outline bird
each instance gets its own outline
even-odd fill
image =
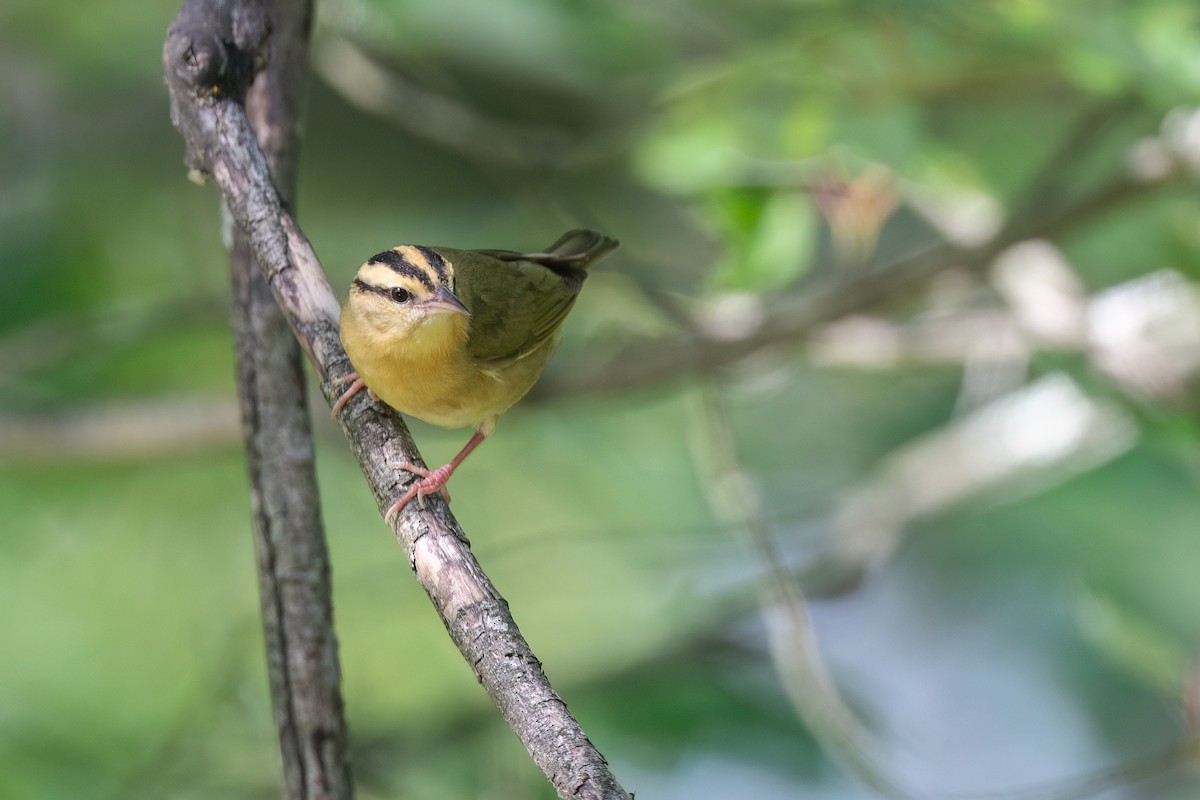
[[[353,371],[340,380],[350,385],[332,406],[334,417],[365,387],[370,395],[401,413],[446,428],[475,427],[472,437],[450,462],[433,471],[408,462],[390,465],[418,477],[384,515],[388,522],[415,497],[421,503],[428,494],[443,492],[454,470],[495,430],[499,416],[525,396],[540,376],[558,345],[564,320],[575,303],[591,265],[618,247],[618,240],[587,229],[573,229],[541,252],[526,253],[504,250],[470,250],[402,244],[372,256],[357,270],[341,313],[339,334]]]

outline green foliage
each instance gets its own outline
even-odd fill
[[[727,245],[728,251],[717,277],[719,288],[765,292],[779,289],[801,276],[806,270],[815,254],[817,230],[815,210],[802,193],[794,191],[732,190],[712,197],[712,216],[730,225],[720,237]]]
[[[337,94],[329,63],[317,57],[300,179],[300,217],[339,292],[365,255],[402,242],[523,249],[543,245],[569,226],[589,225],[621,238],[624,247],[587,284],[551,372],[562,377],[599,367],[626,344],[678,337],[680,317],[736,294],[761,310],[827,279],[860,277],[934,244],[949,219],[975,201],[1001,222],[1031,208],[1034,219],[1123,174],[1134,142],[1164,135],[1163,119],[1200,105],[1200,10],[1192,0],[775,0],[648,3],[546,0],[338,0],[320,5],[315,47],[355,42],[403,87],[455,113],[389,122]],[[0,797],[277,797],[276,754],[261,651],[246,490],[235,430],[192,451],[103,458],[17,448],[26,420],[183,396],[233,398],[221,219],[214,192],[187,184],[159,73],[161,41],[175,5],[14,2],[0,8],[0,658]],[[835,511],[981,405],[1048,373],[1071,374],[1087,398],[1117,405],[1136,428],[1126,450],[1051,481],[967,497],[925,516],[888,517],[899,537],[841,596],[812,600],[815,638],[836,682],[878,738],[904,754],[916,782],[943,793],[996,792],[1125,760],[1180,738],[1173,693],[1193,669],[1198,629],[1195,385],[1174,398],[1131,391],[1083,349],[1037,341],[1030,359],[1006,361],[987,345],[962,355],[959,328],[931,337],[922,326],[965,312],[1005,310],[994,284],[956,272],[924,292],[869,308],[867,360],[840,359],[828,330],[813,348],[770,347],[710,380],[727,392],[737,451],[788,566],[804,566],[833,549]],[[694,382],[514,410],[453,480],[456,512],[551,677],[631,790],[660,797],[867,797],[825,759],[785,698],[755,605],[766,568],[753,549],[712,510],[711,465]],[[361,798],[551,797],[462,664],[378,516],[339,435],[315,402],[323,506],[333,551],[337,624]],[[1200,277],[1200,211],[1193,185],[1149,195],[1072,227],[1056,240],[1085,292],[1100,292],[1163,267]],[[896,507],[959,468],[941,462],[907,475]],[[431,462],[453,454],[466,434],[415,428]],[[520,155],[497,160],[461,127],[476,126]],[[1002,457],[1011,451],[989,439],[959,454]],[[1028,421],[1005,441],[1014,448],[1040,420]],[[1080,136],[1081,118],[1102,120]]]

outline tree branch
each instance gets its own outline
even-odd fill
[[[267,28],[261,7],[228,0],[187,0],[167,34],[164,50],[164,68],[170,90],[172,120],[187,142],[186,162],[195,175],[212,175],[246,238],[292,329],[317,371],[326,400],[332,402],[341,388],[334,382],[350,371],[337,334],[338,307],[313,250],[273,188],[267,166],[240,101],[263,57]],[[507,605],[470,552],[468,540],[440,497],[434,496],[423,509],[411,503],[392,522],[393,530],[452,638],[505,719],[562,798],[630,799],[552,687],[512,618]],[[404,460],[423,463],[400,416],[379,404],[359,402],[339,418],[381,511],[387,508],[403,488],[389,462]]]
[[[243,230],[235,229],[230,257],[234,302],[232,312],[239,396],[248,471],[267,667],[284,777],[284,796],[290,800],[348,800],[353,794],[331,595],[330,563],[320,513],[311,428],[301,353],[283,316],[258,268]],[[246,104],[278,185],[287,198],[294,199],[298,144],[307,74],[307,44],[312,14],[310,0],[267,0],[271,26],[271,63],[250,89]]]
[[[1135,94],[1129,93],[1110,98],[1106,98],[1083,109],[1068,129],[1062,140],[1044,162],[1043,166],[1025,189],[1016,206],[1025,219],[1033,219],[1053,208],[1054,204],[1060,202],[1075,171],[1093,149],[1127,113],[1138,108],[1139,100]]]

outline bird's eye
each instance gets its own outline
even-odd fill
[[[392,287],[389,292],[389,297],[395,302],[400,303],[404,303],[411,299],[411,293],[402,287]]]

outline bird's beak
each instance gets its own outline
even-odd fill
[[[439,285],[433,298],[423,303],[422,307],[431,313],[455,313],[470,316],[470,312],[454,294],[444,286]]]

